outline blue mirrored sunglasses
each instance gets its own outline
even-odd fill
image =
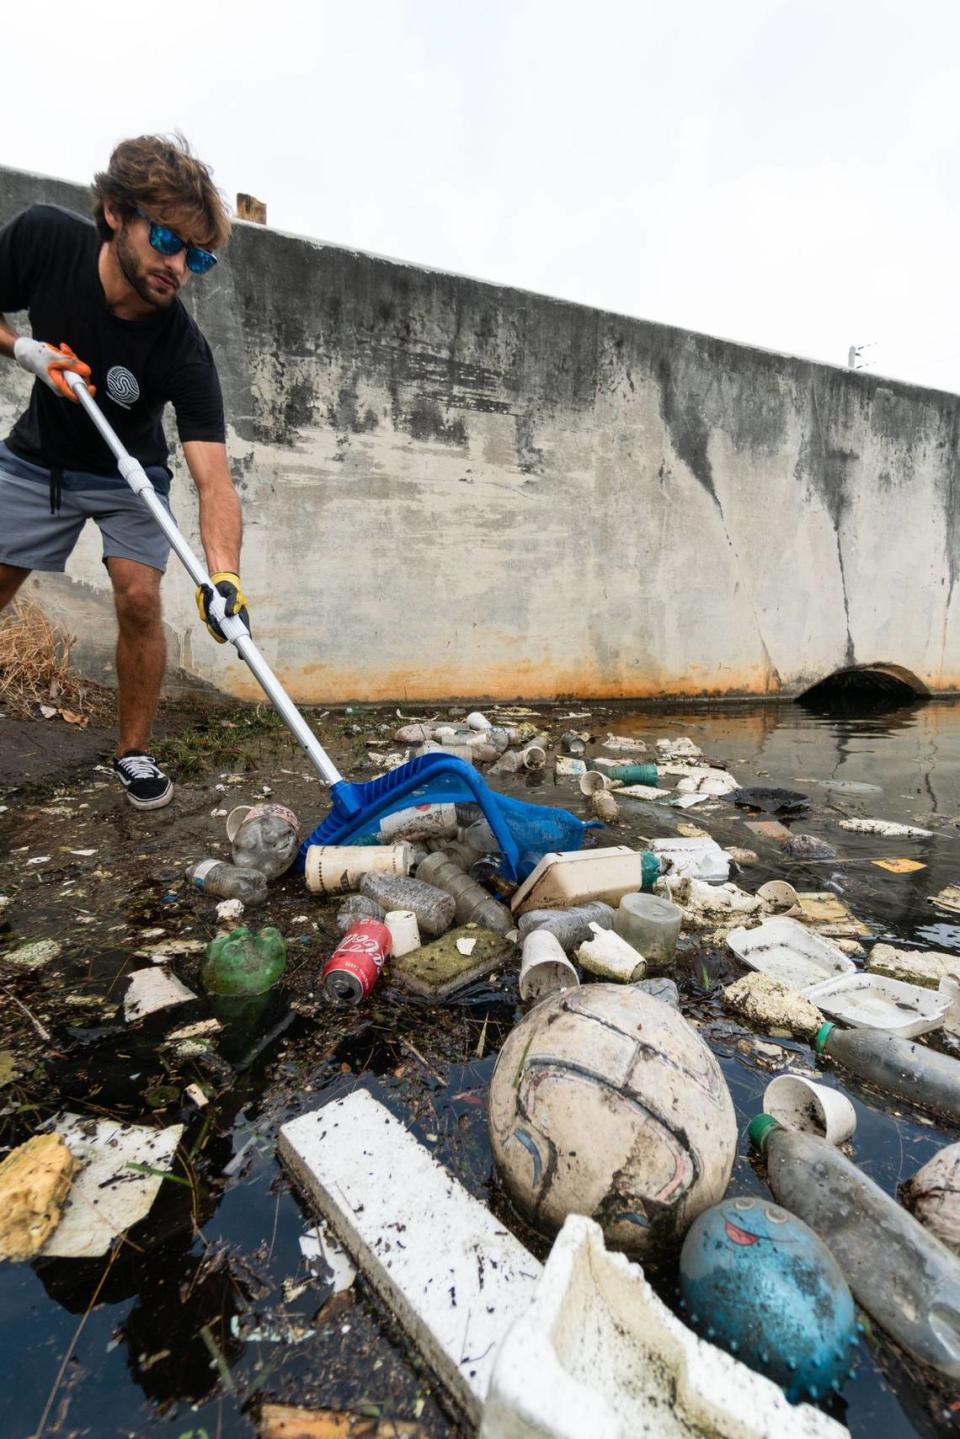
[[[149,243],[159,253],[166,256],[172,256],[185,249],[186,266],[193,272],[199,274],[207,273],[217,262],[217,257],[213,252],[188,243],[170,227],[154,221],[138,207],[136,211],[138,216],[146,221],[149,227]]]

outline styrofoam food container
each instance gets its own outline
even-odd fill
[[[942,1025],[953,1001],[949,994],[867,972],[843,976],[811,986],[804,993],[824,1014],[851,1027],[881,1030],[901,1038],[918,1036]]]
[[[727,938],[728,947],[749,967],[767,974],[794,989],[807,993],[809,988],[841,975],[855,973],[855,964],[840,949],[793,919],[777,915],[752,928],[740,927],[731,931]]]

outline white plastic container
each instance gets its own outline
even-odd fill
[[[780,916],[767,919],[754,928],[740,927],[731,931],[727,938],[727,946],[749,967],[772,976],[790,987],[806,994],[810,988],[836,976],[855,973],[855,965],[840,949],[793,919]]]
[[[530,743],[520,752],[520,757],[523,767],[531,771],[538,771],[544,768],[546,763],[546,751],[540,744]]]
[[[846,1428],[810,1404],[791,1405],[780,1387],[689,1330],[654,1293],[639,1264],[606,1250],[599,1225],[584,1216],[570,1215],[556,1239],[530,1301],[506,1333],[495,1355],[478,1439],[686,1439],[694,1435],[744,1439],[850,1439]]]
[[[800,1076],[785,1074],[777,1077],[768,1085],[763,1097],[763,1112],[775,1118],[785,1129],[817,1135],[839,1146],[851,1138],[856,1128],[856,1113],[850,1100],[841,1091],[814,1082]]]
[[[465,723],[472,729],[479,732],[488,730],[492,727],[491,721],[479,712],[472,712],[467,715]]]
[[[601,900],[612,905],[617,905],[624,894],[640,890],[643,883],[642,853],[627,846],[614,846],[586,851],[554,852],[546,854],[513,896],[510,907],[516,916],[532,909],[550,909],[565,908],[594,900]]]
[[[824,1014],[851,1028],[876,1029],[904,1038],[912,1038],[942,1026],[953,1004],[950,994],[869,973],[861,972],[822,982],[806,989],[805,994]]]
[[[671,871],[685,877],[697,878],[710,882],[724,882],[729,878],[730,858],[719,844],[711,838],[669,836],[651,840],[650,850],[669,861]]]
[[[681,908],[670,900],[654,894],[634,892],[622,896],[615,918],[614,925],[615,932],[646,957],[649,962],[661,964],[669,962],[674,956],[683,914]]]
[[[338,894],[357,889],[364,874],[375,872],[401,876],[409,875],[413,857],[412,847],[408,844],[399,844],[388,847],[374,845],[354,846],[308,846],[304,874],[307,889],[314,893]]]
[[[564,952],[557,938],[550,931],[534,930],[527,935],[523,942],[521,967],[519,978],[519,992],[523,1000],[544,998],[559,990],[579,987],[579,978],[575,968]]]

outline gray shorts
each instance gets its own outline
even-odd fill
[[[69,470],[61,471],[58,496],[53,493],[51,471],[18,458],[0,441],[0,563],[45,572],[62,572],[86,521],[93,518],[101,531],[104,563],[112,556],[133,560],[164,572],[169,554],[169,543],[148,509],[119,475],[115,478]],[[146,470],[164,506],[171,513],[168,498],[169,476],[165,468],[150,466]]]

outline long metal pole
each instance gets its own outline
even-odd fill
[[[64,378],[115,456],[120,474],[147,506],[196,585],[209,587],[214,591],[209,610],[224,634],[250,669],[275,708],[325,782],[330,785],[338,784],[343,778],[293,703],[253,642],[247,629],[239,617],[226,615],[224,599],[215,588],[206,570],[190,548],[175,522],[161,503],[142,465],[126,451],[115,432],[89,393],[83,380],[76,372],[64,370]]]

